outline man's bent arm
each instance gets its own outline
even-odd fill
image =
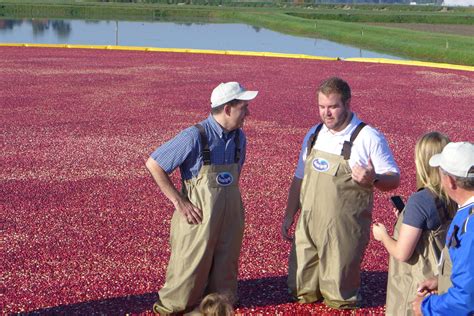
[[[390,171],[382,174],[377,174],[371,159],[369,157],[367,166],[362,166],[357,163],[352,167],[352,177],[354,181],[365,187],[371,187],[373,186],[382,191],[388,191],[394,189],[398,187],[400,183],[400,177],[399,173]]]
[[[146,163],[146,166],[155,181],[163,193],[173,204],[175,208],[191,222],[196,224],[201,222],[202,218],[202,212],[181,195],[179,191],[175,188],[168,175],[159,165],[153,158],[149,157]]]
[[[391,172],[387,172],[389,173],[381,174],[377,174],[376,177],[377,180],[374,182],[374,186],[378,189],[382,191],[389,191],[395,189],[399,186],[400,182],[400,174]]]
[[[287,205],[282,225],[282,234],[285,239],[290,240],[292,238],[288,235],[288,231],[294,221],[295,216],[300,207],[300,201],[299,203],[302,179],[294,177],[290,186],[288,197]]]

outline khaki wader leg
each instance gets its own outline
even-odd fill
[[[288,276],[287,280],[288,292],[292,297],[295,300],[297,300],[296,285],[296,278],[297,270],[296,272],[297,264],[296,251],[296,247],[294,239],[293,240],[290,251],[288,262]]]
[[[201,224],[188,224],[181,214],[174,212],[171,227],[171,255],[167,271],[166,281],[163,287],[159,292],[159,298],[153,308],[155,313],[168,314],[190,312],[198,305],[203,297],[211,291],[229,295],[235,299],[237,288],[237,270],[244,225],[243,211],[238,184],[238,164],[229,165],[203,165],[198,176],[185,182],[186,193],[190,201],[203,211],[203,220]],[[227,186],[222,186],[217,183],[217,175],[223,172],[231,173],[234,180],[232,184]]]
[[[312,242],[313,238],[311,235],[310,225],[302,224],[309,220],[307,212],[302,212],[300,216],[303,220],[299,220],[295,232],[295,237],[290,256],[289,271],[288,284],[290,292],[297,301],[301,303],[311,303],[322,299],[322,296],[319,290],[319,261],[318,252],[314,243]]]
[[[163,287],[159,292],[159,300],[154,306],[154,311],[161,314],[170,314],[187,310],[198,304],[202,298],[210,268],[212,263],[213,251],[212,247],[208,247],[208,240],[199,237],[205,235],[208,227],[204,222],[200,225],[189,225],[179,212],[175,212],[172,219],[171,228],[171,255],[167,270],[166,281]]]
[[[320,246],[321,265],[320,266],[320,288],[326,305],[331,307],[340,309],[357,307],[361,300],[361,296],[359,292],[360,284],[360,266],[369,238],[369,232],[368,228],[353,229],[358,226],[353,218],[342,216],[336,220],[328,227],[327,232],[328,240]]]
[[[214,256],[206,290],[206,293],[213,293],[215,292],[224,294],[228,296],[231,303],[236,303],[237,299],[236,293],[237,293],[238,260],[242,243],[244,227],[244,216],[240,195],[231,199],[233,201],[239,201],[239,203],[228,204],[226,208],[226,212],[223,218],[223,222],[220,229],[218,241],[215,247]]]

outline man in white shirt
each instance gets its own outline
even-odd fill
[[[282,225],[282,233],[284,238],[291,240],[288,231],[294,221],[297,211],[301,209],[289,262],[288,284],[290,292],[299,303],[309,303],[324,299],[325,304],[334,308],[354,308],[360,305],[360,264],[369,239],[374,187],[385,192],[397,188],[400,181],[399,171],[386,141],[381,133],[362,122],[350,109],[351,93],[349,85],[342,79],[334,77],[323,81],[317,91],[320,118],[322,122],[311,128],[304,139],[297,167],[289,192],[285,216]]]

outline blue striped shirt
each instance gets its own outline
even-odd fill
[[[202,165],[201,144],[199,131],[194,125],[182,131],[172,139],[156,149],[151,156],[159,165],[163,170],[169,174],[179,166],[182,179],[186,180],[191,178],[197,176]],[[245,160],[246,146],[246,139],[244,134],[240,129],[225,133],[223,129],[217,122],[211,114],[209,117],[200,123],[204,128],[207,135],[211,156],[211,164],[230,164],[234,163],[235,153],[235,143],[234,139],[237,132],[240,131],[240,144],[241,152],[239,164],[241,168]]]

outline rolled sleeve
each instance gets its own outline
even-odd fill
[[[400,172],[398,167],[393,157],[393,155],[384,136],[377,132],[378,141],[374,147],[374,150],[371,154],[372,162],[373,162],[376,173],[380,174],[391,173],[395,173],[399,174]]]
[[[150,155],[159,165],[166,173],[170,173],[183,163],[196,146],[199,146],[195,133],[191,133],[189,129],[185,129],[173,138],[159,147]]]
[[[307,144],[309,139],[314,132],[315,132],[317,125],[311,128],[305,136],[301,147],[301,151],[300,152],[296,170],[294,175],[296,178],[303,179],[304,175],[305,162],[306,158],[307,150]]]

